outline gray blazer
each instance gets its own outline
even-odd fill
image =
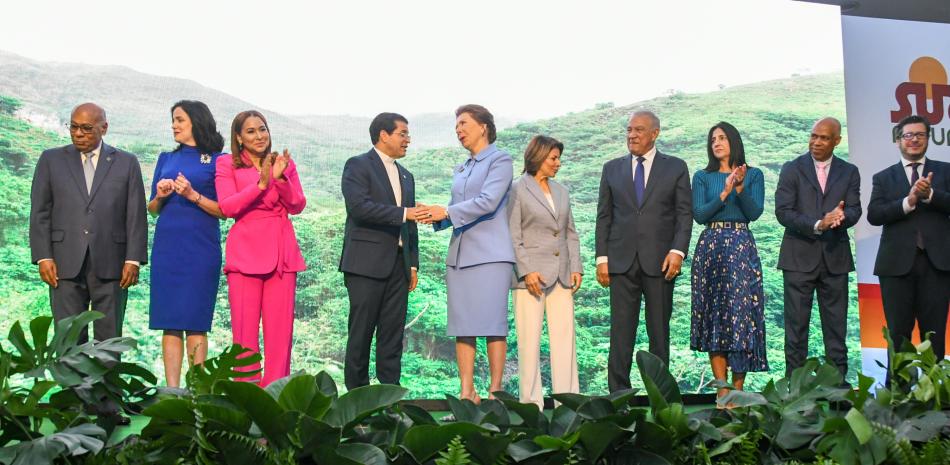
[[[43,151],[36,166],[32,186],[29,236],[33,262],[47,258],[55,259],[60,279],[73,279],[79,274],[88,250],[95,275],[102,280],[119,280],[125,260],[133,260],[145,265],[148,259],[147,244],[147,221],[144,186],[139,163],[134,155],[107,145],[103,142],[92,184],[91,193],[87,192],[80,154],[73,145]]]
[[[577,234],[571,209],[568,189],[553,180],[548,180],[556,211],[552,211],[539,183],[530,174],[525,174],[511,187],[511,196],[507,210],[512,241],[516,258],[515,275],[512,281],[512,289],[525,289],[524,276],[532,272],[540,272],[544,282],[548,288],[560,280],[562,287],[571,287],[571,273],[583,273],[579,239]]]

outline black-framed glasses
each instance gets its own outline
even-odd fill
[[[902,133],[901,138],[908,141],[917,138],[926,139],[929,133],[925,132],[910,132],[906,133]]]
[[[72,133],[80,132],[84,134],[91,134],[96,129],[96,125],[87,124],[79,125],[72,123],[68,123],[64,126]]]

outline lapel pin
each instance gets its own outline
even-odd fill
[[[112,160],[112,158],[111,157],[107,157],[106,160],[107,162],[111,162]]]

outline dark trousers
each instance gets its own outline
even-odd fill
[[[916,321],[922,338],[927,332],[933,332],[931,343],[938,360],[944,358],[947,320],[950,303],[950,272],[937,270],[930,262],[923,250],[918,249],[911,271],[907,275],[897,276],[879,276],[885,319],[897,351],[905,341],[909,341]]]
[[[823,258],[816,269],[809,272],[783,271],[785,347],[786,377],[790,377],[793,370],[802,366],[808,356],[808,341],[813,298],[817,291],[818,306],[826,359],[837,367],[843,378],[847,373],[848,354],[846,345],[848,300],[848,273],[834,274],[829,272]]]
[[[53,316],[56,321],[85,312],[91,309],[103,313],[104,317],[93,322],[94,339],[101,341],[114,337],[121,337],[128,292],[120,287],[120,280],[106,280],[98,278],[94,271],[93,258],[87,251],[83,264],[77,276],[70,279],[60,279],[56,288],[50,288],[50,298]],[[80,334],[79,344],[88,342],[88,331],[84,330]]]
[[[344,369],[344,378],[347,389],[351,389],[369,384],[369,374],[368,370],[371,344],[374,332],[376,336],[376,376],[380,383],[398,385],[400,380],[402,349],[408,297],[408,278],[406,274],[403,255],[400,251],[388,278],[376,279],[349,273],[344,273],[344,281],[348,291],[350,307]]]
[[[611,314],[610,343],[608,361],[608,386],[611,392],[631,388],[630,373],[642,298],[646,300],[646,323],[650,352],[669,364],[669,338],[672,310],[674,282],[667,282],[663,276],[654,277],[644,274],[637,258],[629,270],[624,273],[610,275],[610,296]]]

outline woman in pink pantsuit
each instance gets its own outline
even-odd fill
[[[231,131],[232,157],[219,157],[216,164],[215,184],[219,205],[224,216],[236,219],[227,236],[224,271],[227,277],[233,342],[259,352],[258,340],[260,327],[263,321],[265,367],[259,385],[264,386],[289,374],[294,314],[296,274],[306,268],[288,215],[301,213],[306,202],[295,166],[287,149],[282,154],[272,153],[269,128],[263,115],[253,110],[239,113],[233,121]],[[256,376],[247,381],[259,381]]]

